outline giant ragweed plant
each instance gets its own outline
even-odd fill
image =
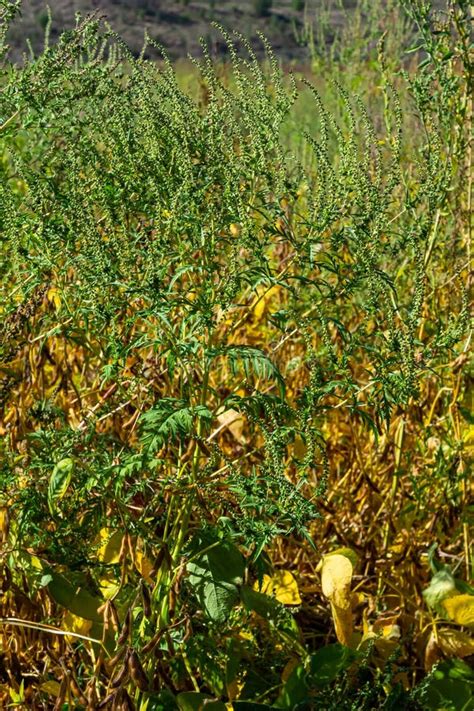
[[[355,559],[339,554],[323,566],[323,593],[329,598],[341,647],[334,647],[330,678],[322,679],[311,632],[307,638],[284,603],[300,604],[293,577],[273,575],[269,553],[284,540],[297,542],[305,556],[320,557],[315,545],[332,465],[338,461],[337,422],[350,423],[375,443],[389,436],[391,424],[419,400],[422,385],[461,341],[467,325],[467,302],[464,290],[465,233],[449,237],[450,201],[460,156],[466,154],[461,124],[452,127],[436,109],[467,89],[461,76],[444,82],[434,74],[394,81],[385,68],[383,42],[379,46],[377,119],[362,100],[337,81],[328,89],[339,109],[336,116],[310,82],[314,129],[302,138],[314,157],[304,166],[280,137],[300,90],[294,77],[284,78],[269,47],[267,65],[260,64],[243,38],[241,53],[223,30],[232,64],[229,74],[216,69],[205,47],[195,65],[203,90],[196,101],[186,94],[166,56],[160,65],[136,57],[95,17],[89,17],[21,67],[3,63],[0,99],[1,128],[0,255],[2,325],[0,335],[2,556],[6,618],[63,672],[38,671],[34,685],[16,679],[10,699],[38,706],[46,693],[56,695],[55,708],[200,708],[206,699],[216,708],[225,708],[221,700],[274,700],[279,709],[314,703],[319,689],[361,659],[361,685],[352,703],[375,703],[393,676],[390,665],[374,693],[366,679],[371,648],[353,652],[351,612],[336,591],[344,569],[349,586]],[[429,308],[447,279],[453,291],[448,311]],[[399,92],[416,113],[407,136]],[[438,284],[439,259],[449,270]],[[291,657],[292,661],[281,682],[280,672]],[[455,144],[446,143],[451,127]]]

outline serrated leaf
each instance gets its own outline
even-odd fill
[[[181,439],[192,434],[195,418],[200,419],[208,423],[212,420],[213,415],[207,407],[200,405],[192,407],[184,401],[173,398],[162,398],[155,407],[151,408],[141,416],[140,424],[142,432],[141,441],[152,455],[168,442]]]
[[[227,358],[233,374],[236,374],[239,367],[243,370],[246,378],[250,379],[252,375],[264,379],[275,379],[278,385],[281,397],[283,398],[285,393],[285,383],[281,373],[275,363],[260,349],[252,346],[244,345],[230,345],[224,347],[211,349],[208,354],[211,359],[220,356]]]
[[[74,461],[70,458],[65,458],[57,463],[54,468],[49,481],[48,490],[48,506],[51,514],[57,513],[57,505],[64,497],[70,484],[74,467]]]

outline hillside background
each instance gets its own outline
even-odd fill
[[[256,31],[263,31],[280,59],[288,63],[298,63],[308,58],[307,30],[310,25],[317,30],[327,25],[337,31],[350,23],[355,0],[310,0],[306,3],[299,0],[275,0],[266,14],[262,8],[264,3],[257,0],[210,0],[171,2],[163,0],[58,0],[49,3],[53,20],[51,34],[53,42],[61,30],[73,27],[76,12],[84,14],[99,9],[115,31],[119,33],[137,54],[142,47],[145,27],[153,38],[162,44],[173,59],[181,58],[199,51],[199,37],[204,37],[209,41],[214,52],[222,54],[226,49],[217,32],[212,32],[211,23],[216,20],[227,29],[239,31],[247,37],[252,39],[257,49]],[[41,50],[47,18],[47,4],[42,0],[23,0],[21,19],[16,22],[10,32],[10,41],[14,58],[19,60],[26,49],[26,39],[30,40],[34,51]],[[327,40],[332,38],[329,30]]]

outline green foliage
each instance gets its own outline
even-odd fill
[[[58,503],[65,496],[71,482],[74,467],[74,463],[69,457],[60,461],[55,467],[51,475],[48,488],[48,504],[50,513],[54,515]]]
[[[141,708],[219,708],[239,694],[235,708],[257,708],[262,700],[278,708],[419,708],[421,689],[406,690],[398,680],[398,651],[378,667],[371,647],[363,654],[337,644],[322,647],[301,632],[299,613],[253,588],[270,570],[270,546],[298,543],[306,556],[315,555],[311,527],[319,521],[335,446],[330,433],[353,429],[387,443],[393,418],[418,407],[426,379],[463,355],[459,347],[468,325],[468,305],[463,280],[469,243],[457,210],[465,201],[463,181],[472,66],[466,48],[466,8],[461,2],[440,36],[426,27],[428,12],[417,3],[408,7],[412,33],[420,32],[426,56],[417,72],[394,75],[381,39],[371,68],[378,88],[375,96],[359,94],[329,73],[323,96],[317,87],[282,75],[266,40],[267,64],[260,64],[248,41],[222,32],[232,64],[228,76],[213,63],[206,47],[195,64],[204,92],[197,100],[185,93],[166,55],[160,65],[133,55],[95,16],[81,20],[54,45],[22,65],[2,64],[0,102],[0,170],[1,422],[0,503],[13,513],[5,559],[14,600],[25,598],[21,585],[34,591],[50,619],[67,613],[103,627],[106,661],[94,651],[80,667],[93,703],[131,709],[132,695]],[[310,97],[314,128],[297,136],[308,160],[301,162],[282,137],[301,96]],[[450,700],[456,663],[436,669],[427,683],[428,695]],[[424,596],[435,609],[452,574],[439,570]],[[100,550],[103,531],[119,536],[112,561]],[[12,2],[2,6],[4,27],[18,10]],[[413,483],[416,497],[423,498],[421,474]],[[268,13],[271,3],[256,3],[256,14]],[[448,491],[456,499],[462,470]],[[449,306],[437,298],[450,285]],[[443,474],[442,451],[432,465]],[[463,671],[462,703],[470,683]],[[459,457],[459,437],[448,456]],[[243,430],[232,430],[229,411]]]
[[[221,540],[208,533],[204,533],[195,536],[191,542],[189,550],[190,558],[187,566],[189,584],[199,599],[202,608],[212,621],[221,623],[225,622],[232,607],[238,599],[238,586],[242,584],[245,570],[245,559],[237,548],[230,541]]]
[[[474,695],[474,674],[472,668],[462,660],[454,659],[440,664],[433,672],[426,688],[424,699],[424,709],[435,709],[444,708],[450,711],[467,710],[472,708]]]

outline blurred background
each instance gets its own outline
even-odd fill
[[[226,51],[225,44],[217,32],[213,31],[211,23],[216,22],[229,30],[236,30],[254,41],[255,49],[261,53],[262,48],[256,37],[258,31],[263,31],[281,61],[286,64],[296,65],[307,60],[308,56],[318,42],[332,43],[338,34],[347,31],[353,32],[360,23],[375,25],[373,29],[378,34],[385,29],[391,8],[395,10],[398,3],[393,0],[362,1],[345,0],[179,0],[172,2],[165,0],[55,0],[48,5],[42,0],[23,0],[22,15],[11,30],[10,39],[15,59],[19,60],[26,49],[25,38],[29,39],[33,51],[39,51],[42,47],[49,11],[52,17],[51,38],[53,42],[61,30],[74,26],[76,13],[86,14],[95,10],[100,11],[116,32],[123,37],[134,52],[139,53],[143,45],[145,30],[164,47],[172,59],[184,58],[199,51],[199,38],[204,37],[216,54],[223,55]],[[149,57],[157,53],[149,48]]]

